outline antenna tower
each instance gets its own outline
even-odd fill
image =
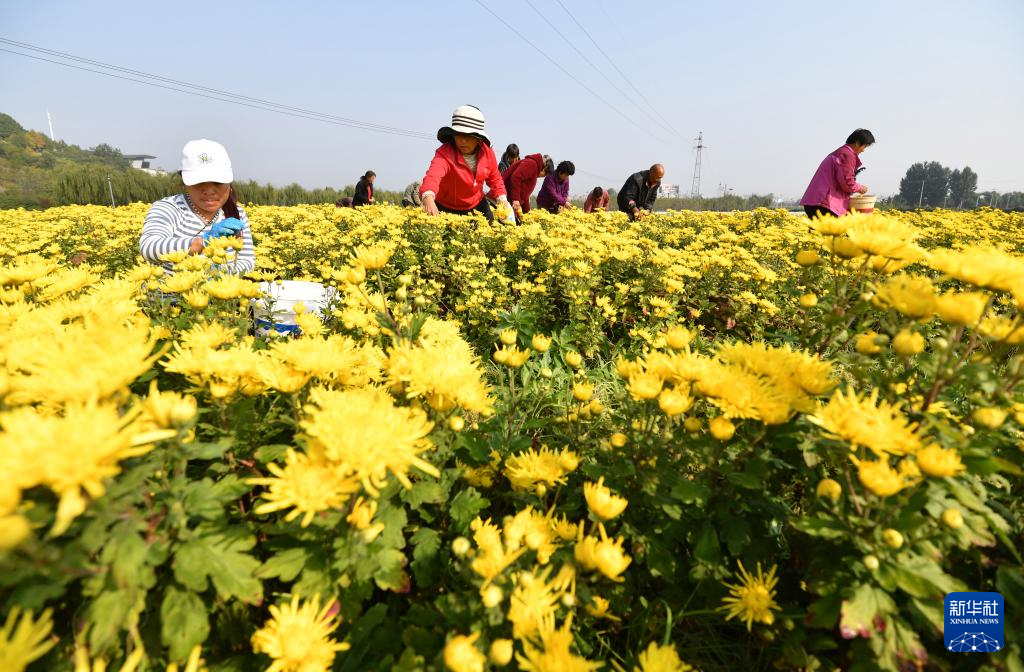
[[[703,144],[703,135],[700,131],[696,141],[697,143],[695,147],[696,151],[696,156],[693,174],[690,197],[693,198],[701,198],[701,170],[702,152],[705,147]]]

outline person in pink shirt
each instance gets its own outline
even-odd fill
[[[589,194],[584,205],[584,213],[591,213],[597,210],[607,210],[609,202],[609,194],[603,187],[597,186]]]
[[[855,177],[862,165],[859,155],[876,141],[873,134],[867,129],[857,129],[848,138],[845,144],[827,156],[818,167],[800,202],[809,218],[828,215],[837,216],[845,215],[849,209],[850,196],[855,193],[868,193],[868,187],[857,182]]]

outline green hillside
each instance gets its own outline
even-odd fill
[[[54,142],[41,132],[25,129],[9,115],[0,112],[0,208],[24,207],[39,208],[62,203],[59,192],[60,178],[85,170],[124,177],[131,167],[119,150],[104,143],[90,150],[60,141]]]

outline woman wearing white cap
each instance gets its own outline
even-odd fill
[[[233,174],[229,157],[222,144],[209,140],[201,139],[188,142],[182,150],[181,176],[186,192],[159,200],[151,206],[145,218],[140,240],[140,250],[143,257],[153,263],[162,263],[159,257],[172,252],[186,250],[191,254],[200,253],[211,238],[227,236],[240,236],[242,245],[234,261],[226,265],[226,269],[238,273],[251,272],[255,267],[255,256],[251,230],[246,213],[237,203],[232,187]]]
[[[506,191],[494,152],[490,146],[490,140],[484,132],[484,116],[477,107],[466,105],[454,109],[451,126],[440,128],[436,136],[443,145],[437,149],[420,188],[423,210],[432,216],[442,212],[458,214],[468,214],[475,211],[482,213],[489,221],[493,221],[493,214],[483,192],[485,182],[490,188],[490,197],[507,203]]]

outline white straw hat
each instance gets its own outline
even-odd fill
[[[445,142],[455,133],[463,133],[477,137],[490,146],[490,141],[484,130],[485,117],[477,107],[470,105],[463,105],[453,110],[451,126],[442,127],[437,133],[437,137],[440,142]]]
[[[205,139],[189,141],[182,150],[181,169],[182,179],[185,185],[190,186],[205,182],[233,183],[233,173],[230,160],[224,147],[219,143]]]

